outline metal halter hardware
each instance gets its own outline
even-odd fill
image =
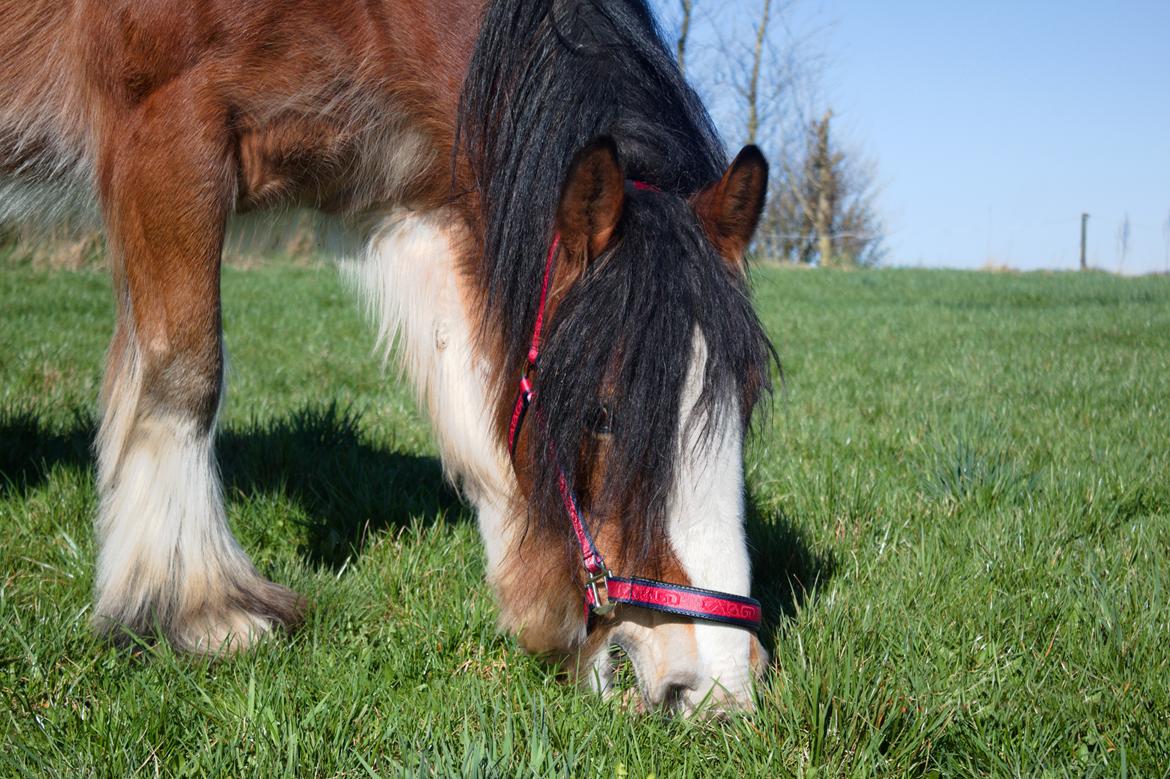
[[[762,610],[759,602],[753,598],[643,578],[614,576],[606,565],[588,529],[574,493],[570,488],[564,470],[560,467],[557,479],[559,492],[579,546],[585,571],[585,611],[588,622],[590,615],[605,617],[611,615],[618,604],[627,604],[647,609],[744,628],[756,632],[760,626]],[[537,395],[530,376],[535,375],[549,286],[561,241],[559,233],[554,236],[548,251],[533,334],[525,365],[521,372],[517,397],[508,431],[508,449],[513,458],[522,426]],[[635,189],[659,191],[651,185],[634,182]],[[555,450],[550,442],[549,455],[556,457]]]

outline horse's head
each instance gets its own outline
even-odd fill
[[[569,168],[556,213],[557,244],[551,249],[546,302],[540,305],[533,363],[525,370],[534,395],[529,408],[517,403],[513,365],[499,404],[500,428],[508,438],[519,489],[517,544],[494,578],[503,600],[504,618],[530,650],[562,654],[581,680],[609,690],[614,670],[612,647],[619,646],[632,661],[645,701],[651,706],[691,711],[707,703],[718,709],[750,707],[752,682],[766,664],[765,652],[751,629],[624,604],[586,621],[583,594],[589,587],[582,542],[570,518],[575,504],[597,550],[614,577],[637,577],[729,594],[749,596],[750,572],[744,528],[743,437],[753,408],[767,386],[773,352],[749,301],[743,255],[760,216],[766,190],[767,164],[754,146],[743,150],[720,180],[686,197],[626,179],[614,142],[600,138],[578,153]],[[650,589],[649,599],[670,591]],[[608,599],[601,581],[599,600]]]

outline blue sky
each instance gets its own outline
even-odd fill
[[[786,24],[826,63],[818,91],[819,101],[833,105],[842,137],[875,161],[882,190],[877,202],[888,230],[889,264],[961,267],[1004,265],[1023,269],[1076,267],[1081,211],[1090,213],[1088,253],[1090,265],[1127,274],[1170,269],[1170,0],[1086,1],[880,2],[873,0],[797,0],[786,12]],[[748,25],[760,0],[696,0],[719,9],[706,26]],[[1122,259],[1116,236],[1127,213],[1131,227],[1128,254]],[[658,0],[666,16],[678,3]]]

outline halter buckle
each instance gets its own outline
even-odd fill
[[[617,605],[609,600],[608,591],[608,580],[610,573],[608,569],[603,566],[600,570],[589,575],[586,581],[586,586],[592,598],[591,612],[598,616],[609,616],[615,609]]]

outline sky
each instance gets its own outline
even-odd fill
[[[1015,0],[908,2],[893,0],[794,0],[784,12],[783,23],[823,65],[816,92],[818,102],[833,105],[838,131],[850,148],[874,161],[881,190],[876,203],[887,230],[887,265],[976,268],[991,265],[1027,269],[1072,269],[1078,265],[1081,213],[1088,213],[1088,261],[1091,266],[1127,274],[1170,271],[1170,0],[1117,0],[1110,2]],[[696,32],[699,46],[711,40],[713,27],[741,26],[748,32],[759,0],[696,0],[719,8]],[[1128,248],[1123,255],[1118,237],[1127,215],[1130,226]],[[675,2],[657,1],[669,30]]]

